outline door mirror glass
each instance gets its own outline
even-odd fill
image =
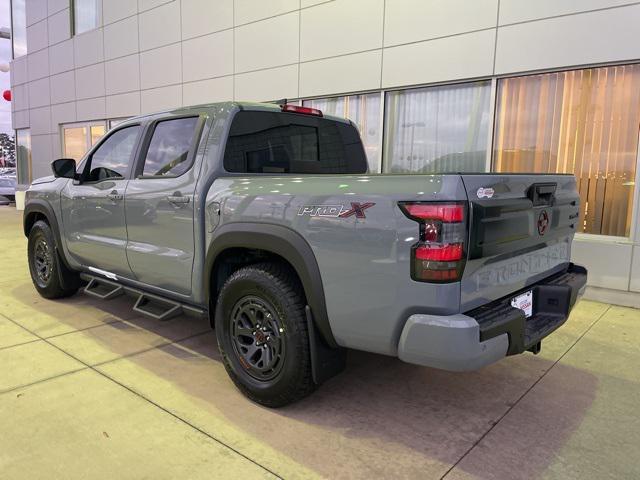
[[[66,158],[61,158],[63,159],[58,159],[52,162],[52,170],[55,177],[60,178],[67,178],[72,179],[76,178],[76,163],[74,159]]]

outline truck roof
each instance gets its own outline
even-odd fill
[[[205,110],[231,110],[238,107],[240,110],[281,112],[281,106],[277,103],[266,103],[238,101],[225,101],[220,102],[201,104],[160,111],[128,118],[125,122],[143,120],[157,116],[171,114],[171,115],[180,116]],[[323,114],[323,118],[348,124],[351,122],[347,119],[331,115],[327,115]]]

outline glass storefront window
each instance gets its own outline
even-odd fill
[[[27,54],[27,39],[26,16],[26,12],[25,8],[26,0],[11,0],[11,27],[13,50],[13,59]]]
[[[618,236],[630,236],[640,120],[640,64],[586,69],[502,79],[498,85],[493,169],[499,172],[573,173],[576,177],[581,198],[580,231],[585,233]]]
[[[74,28],[74,34],[79,34],[83,32],[95,29],[99,27],[101,23],[101,8],[102,10],[101,0],[74,0],[73,4]]]
[[[303,100],[303,106],[320,109],[323,113],[349,119],[355,123],[360,133],[367,157],[370,172],[375,173],[379,172],[380,160],[380,140],[381,136],[380,127],[381,104],[380,93],[345,96],[323,99]]]
[[[393,91],[386,93],[385,107],[384,171],[392,173],[484,172],[486,164],[489,129],[491,124],[490,111],[491,82],[486,81],[473,83]]]
[[[104,122],[90,124],[62,125],[63,149],[63,158],[73,158],[78,162],[83,158],[85,154],[106,132],[106,126]]]
[[[32,179],[31,166],[31,137],[29,129],[23,129],[21,130],[16,130],[16,147],[17,183],[21,185],[26,185],[30,184]]]

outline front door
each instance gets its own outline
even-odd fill
[[[147,147],[143,149],[136,170],[136,177],[129,182],[126,192],[126,212],[128,232],[127,255],[132,270],[137,279],[144,283],[186,295],[191,292],[191,282],[194,257],[194,197],[199,165],[194,166],[202,119],[196,116],[160,120],[150,127],[153,131]]]
[[[65,240],[70,253],[76,261],[87,267],[131,278],[131,273],[126,256],[126,248],[127,235],[125,221],[125,203],[124,198],[130,170],[141,130],[140,125],[125,126],[111,133],[90,153],[81,169],[79,180],[69,181],[62,192],[61,198]]]

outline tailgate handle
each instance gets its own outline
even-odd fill
[[[532,202],[534,206],[553,205],[555,198],[555,192],[557,187],[557,183],[539,183],[531,185],[528,191],[528,195],[527,195]]]

